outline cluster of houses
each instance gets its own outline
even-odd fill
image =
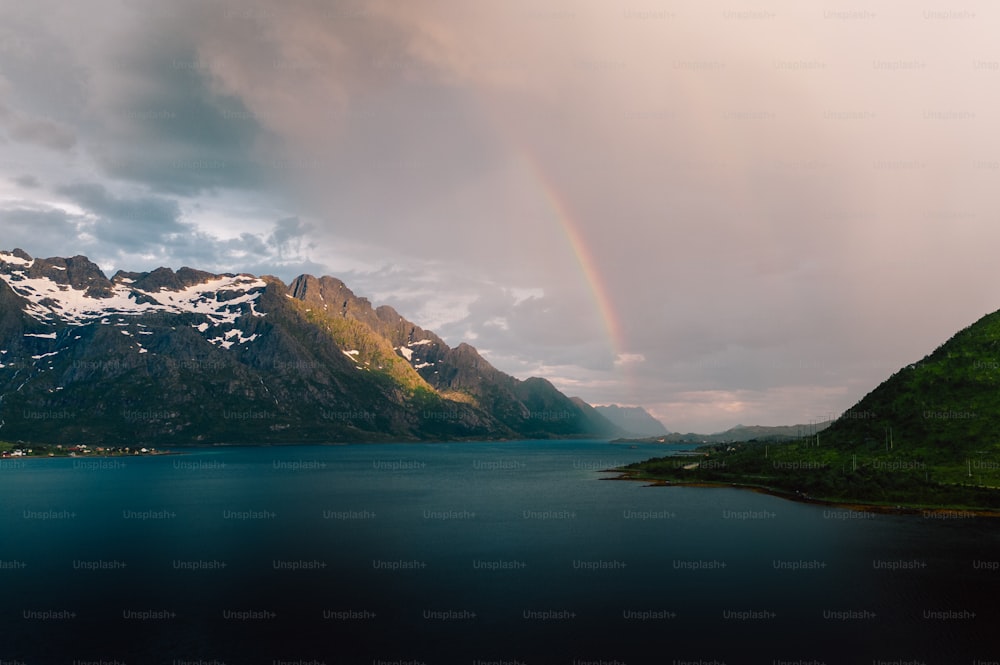
[[[156,452],[156,449],[144,447],[139,448],[123,447],[119,446],[115,447],[107,447],[101,446],[91,447],[86,444],[80,444],[67,447],[64,450],[72,456],[91,454],[104,455],[129,455],[152,454]],[[62,450],[64,446],[58,445],[55,447]]]
[[[156,449],[144,447],[139,448],[123,447],[110,447],[98,446],[92,447],[85,444],[78,444],[65,447],[61,445],[55,445],[56,452],[49,450],[48,456],[62,455],[67,454],[72,457],[83,455],[133,455],[156,454]],[[34,454],[34,450],[30,448],[17,448],[0,452],[0,458],[6,459],[24,457]]]

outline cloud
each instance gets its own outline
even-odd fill
[[[0,121],[6,128],[6,133],[9,139],[18,142],[27,143],[53,150],[65,152],[71,150],[75,145],[77,140],[74,132],[67,127],[46,118],[32,118],[0,104]]]
[[[60,200],[42,204],[22,202],[0,204],[0,224],[4,230],[3,240],[8,249],[18,245],[34,255],[67,256],[86,254],[105,269],[150,270],[161,266],[180,267],[185,265],[216,272],[246,272],[275,275],[287,281],[301,273],[326,274],[330,267],[312,261],[301,253],[300,241],[309,226],[290,219],[277,220],[263,233],[242,232],[235,237],[221,237],[188,220],[178,200],[159,196],[115,194],[99,183],[75,183],[57,187],[54,191]]]
[[[1000,141],[996,118],[995,62],[988,20],[930,21],[915,7],[853,21],[801,11],[788,0],[772,1],[774,19],[744,21],[715,0],[691,8],[665,2],[662,12],[630,12],[601,1],[491,3],[290,0],[204,3],[107,0],[103,3],[22,3],[6,8],[0,32],[0,97],[8,110],[1,119],[0,210],[5,236],[142,270],[159,263],[293,275],[294,271],[331,272],[374,302],[385,302],[454,342],[473,339],[501,368],[525,377],[536,372],[592,401],[648,404],[662,409],[668,425],[724,429],[737,414],[745,422],[793,422],[803,411],[842,410],[889,374],[998,305],[989,281],[997,242],[995,179]],[[43,218],[64,237],[33,237],[29,224]],[[621,345],[608,340],[609,324],[621,332]]]
[[[247,233],[241,233],[237,239],[231,239],[223,242],[227,249],[231,252],[259,257],[262,257],[268,254],[268,246],[263,239],[258,235]]]
[[[268,238],[268,243],[277,249],[279,257],[291,252],[296,254],[300,252],[303,239],[314,229],[313,225],[302,221],[297,217],[291,217],[276,221],[274,230]]]
[[[183,39],[175,39],[168,33],[147,34],[142,32],[148,46],[118,65],[115,77],[109,80],[93,103],[100,111],[93,116],[94,134],[101,140],[91,148],[95,161],[112,177],[141,184],[158,193],[177,195],[193,195],[220,188],[251,189],[263,185],[263,174],[275,172],[260,147],[260,127],[239,100],[215,94],[204,70],[198,67],[196,47]]]
[[[23,188],[28,189],[34,189],[40,187],[41,183],[35,176],[28,174],[23,174],[11,177],[11,181]]]
[[[25,205],[14,204],[0,207],[0,225],[3,229],[3,249],[9,250],[19,246],[33,255],[64,256],[73,256],[79,254],[79,245],[77,241],[83,218],[63,210],[44,207],[29,207]]]
[[[31,143],[54,150],[67,151],[73,148],[76,143],[76,136],[71,130],[56,123],[45,119],[20,119],[9,125],[8,136],[13,140]]]
[[[640,353],[618,353],[613,363],[617,366],[637,364],[645,362],[645,356]]]
[[[154,196],[125,197],[111,194],[103,185],[96,183],[79,183],[58,187],[57,191],[95,218],[89,230],[98,241],[131,253],[138,253],[176,243],[180,239],[195,232],[194,227],[181,221],[181,211],[178,201]]]

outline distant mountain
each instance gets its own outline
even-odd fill
[[[720,442],[731,442],[757,440],[769,440],[774,441],[786,439],[790,440],[813,436],[822,432],[831,425],[830,420],[817,423],[789,425],[785,426],[750,426],[738,425],[722,432],[716,433],[708,436]]]
[[[332,277],[299,276],[288,287],[276,277],[209,273],[188,268],[137,273],[120,271],[110,278],[85,257],[35,259],[21,250],[0,253],[0,439],[61,443],[119,443],[322,442],[333,441],[538,438],[617,435],[620,430],[589,407],[565,396],[544,379],[519,380],[495,369],[467,343],[452,349],[436,335],[408,321],[390,307],[375,307]]]
[[[613,404],[604,406],[594,406],[596,411],[624,431],[632,435],[641,436],[656,436],[669,434],[669,430],[658,420],[641,407],[625,407]]]
[[[772,442],[789,441],[814,436],[825,431],[831,424],[831,420],[817,423],[792,425],[786,426],[751,426],[737,425],[725,431],[710,434],[690,433],[670,433],[664,436],[647,437],[643,440],[651,440],[662,443],[704,443],[709,444],[743,442],[751,441]]]

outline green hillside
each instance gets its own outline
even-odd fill
[[[705,446],[700,458],[659,458],[625,467],[630,476],[690,483],[701,482],[756,486],[805,498],[925,508],[944,507],[1000,509],[1000,312],[994,312],[956,334],[928,356],[899,370],[856,404],[819,435],[782,444],[755,442],[742,444]]]
[[[995,454],[996,445],[1000,440],[1000,312],[995,312],[964,329],[923,359],[900,370],[866,396],[834,423],[824,437],[837,448],[861,451],[884,447],[885,439],[891,435],[892,449],[900,448],[934,463],[950,464],[965,457],[982,458]]]

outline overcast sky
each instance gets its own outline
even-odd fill
[[[1000,42],[1000,7],[974,2],[841,3],[479,0],[292,2],[123,0],[64,2],[0,0],[0,248],[20,247],[37,256],[86,254],[109,272],[170,266],[276,275],[287,281],[304,272],[335,275],[376,304],[389,304],[454,345],[468,340],[498,367],[520,377],[541,376],[590,402],[643,405],[674,431],[718,431],[734,425],[805,423],[841,413],[901,366],[920,359],[959,329],[1000,307]]]

